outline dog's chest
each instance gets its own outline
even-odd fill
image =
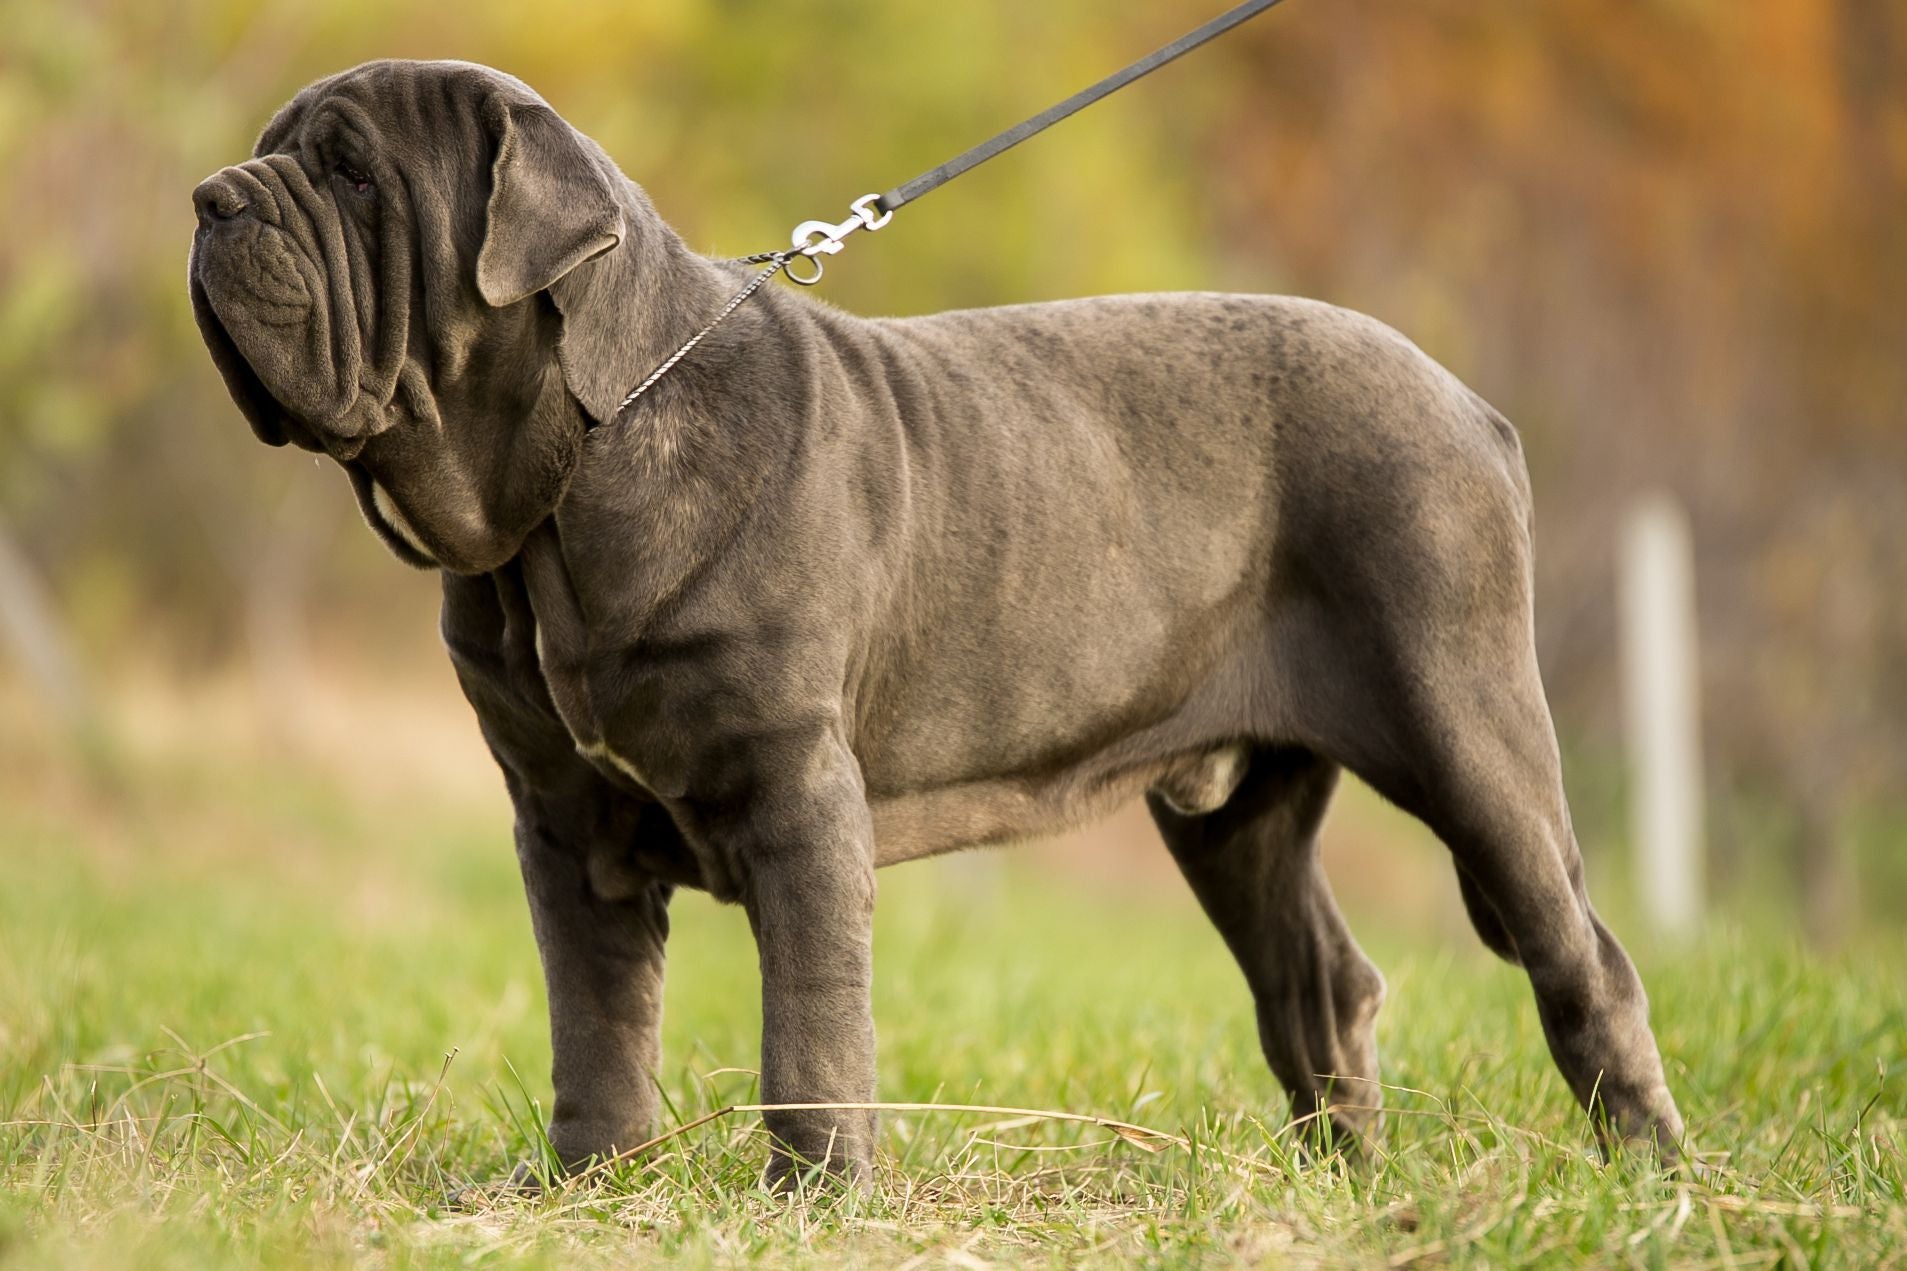
[[[563,570],[549,568],[553,559],[547,555],[526,569],[527,596],[535,623],[532,644],[533,673],[573,744],[577,753],[617,784],[633,783],[651,796],[666,794],[669,783],[627,742],[613,750],[608,744],[596,693],[592,686],[587,630],[581,608]]]
[[[651,795],[663,794],[665,784],[653,770],[646,770],[640,756],[628,753],[629,747],[613,751],[606,741],[602,723],[595,709],[582,650],[548,635],[539,623],[535,643],[537,669],[557,713],[574,744],[577,753],[606,776],[619,783],[632,782]]]

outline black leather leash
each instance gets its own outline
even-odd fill
[[[1059,103],[878,197],[873,206],[886,215],[913,201],[1166,64],[1278,4],[1282,0],[1248,0],[1136,62]]]
[[[786,271],[790,280],[807,287],[819,282],[825,270],[820,256],[838,254],[848,236],[861,229],[878,230],[887,224],[895,211],[1153,71],[1282,2],[1278,0],[1249,0],[1093,85],[883,194],[867,194],[851,203],[852,217],[835,225],[818,219],[804,222],[793,231],[791,248],[738,258],[736,263],[766,265],[719,313],[626,395],[617,408],[616,418],[664,376],[721,323],[777,274]],[[791,266],[803,258],[813,265],[813,273],[798,275]]]

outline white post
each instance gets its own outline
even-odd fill
[[[1658,933],[1679,937],[1694,934],[1702,914],[1702,778],[1693,557],[1688,522],[1678,503],[1660,492],[1640,499],[1630,510],[1624,529],[1620,570],[1623,688],[1632,782],[1632,819],[1637,881],[1646,910]]]

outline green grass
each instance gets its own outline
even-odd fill
[[[1184,1137],[1185,1144],[1136,1143],[1095,1125],[952,1113],[889,1113],[875,1195],[786,1203],[756,1186],[764,1154],[757,1117],[722,1117],[583,1187],[456,1209],[448,1195],[536,1155],[548,1091],[542,991],[506,828],[498,807],[370,799],[272,765],[179,758],[134,770],[104,795],[44,755],[13,754],[0,805],[0,1264],[10,1265],[581,1264],[672,1258],[707,1264],[763,1259],[821,1264],[1158,1262],[1391,1263],[1875,1266],[1907,1262],[1906,941],[1878,936],[1830,961],[1735,930],[1674,958],[1639,948],[1675,1090],[1713,1177],[1691,1183],[1630,1159],[1604,1166],[1548,1058],[1522,978],[1471,947],[1363,924],[1392,990],[1379,1027],[1392,1109],[1374,1164],[1301,1167],[1283,1130],[1283,1100],[1256,1050],[1248,999],[1230,960],[1181,888],[1117,898],[1029,866],[916,865],[884,873],[877,960],[883,1098],[1054,1109],[1127,1120]],[[676,904],[662,1082],[672,1124],[753,1096],[758,991],[748,930],[740,914],[686,895]]]

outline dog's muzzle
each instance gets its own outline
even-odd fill
[[[195,317],[232,394],[262,440],[275,445],[290,442],[347,460],[389,423],[376,398],[362,391],[363,343],[345,237],[328,199],[288,156],[274,155],[222,170],[199,184],[192,196],[198,223],[192,246],[190,282]]]

